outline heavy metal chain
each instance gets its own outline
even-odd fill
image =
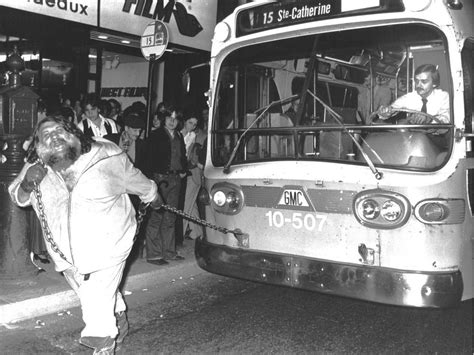
[[[42,201],[42,195],[38,185],[35,182],[34,193],[37,201],[39,217],[44,237],[50,245],[52,250],[58,254],[63,259],[67,262],[72,265],[72,264],[61,251],[58,246],[53,239],[52,234],[50,230],[47,222],[45,213],[44,209],[44,205]]]
[[[135,238],[136,239],[140,231],[140,228],[145,216],[147,212],[147,209],[150,204],[151,203],[148,203],[140,202],[138,209],[138,214],[136,218],[137,220],[137,225],[136,229]]]
[[[213,224],[201,218],[195,217],[169,205],[163,204],[160,208],[166,209],[166,210],[189,220],[195,223],[218,231],[225,234],[232,233],[238,241],[239,245],[243,247],[248,246],[248,235],[244,233],[239,229],[237,228],[233,230]],[[42,195],[38,185],[35,184],[34,192],[38,205],[39,217],[44,236],[47,241],[50,245],[52,250],[58,254],[63,259],[70,264],[72,264],[61,251],[53,239],[52,234],[49,228],[46,217],[42,200]],[[150,203],[142,203],[139,204],[137,219],[137,226],[135,236],[136,237],[140,231],[140,227],[143,221]]]
[[[230,233],[234,232],[233,231],[221,226],[218,226],[199,218],[190,215],[174,207],[165,204],[161,206],[161,207],[167,210],[172,213],[185,218],[197,224],[199,224],[212,229],[216,230],[225,234]]]
[[[37,201],[38,207],[39,217],[44,236],[46,240],[50,245],[52,250],[58,254],[63,259],[67,262],[72,265],[72,264],[61,251],[58,246],[53,239],[52,234],[49,228],[46,217],[44,209],[44,205],[42,201],[42,195],[38,185],[35,183],[34,193]],[[136,230],[135,237],[139,234],[140,226],[142,224],[149,203],[140,203],[138,211],[137,220],[137,226]]]
[[[170,212],[180,216],[193,222],[225,234],[232,233],[237,240],[240,246],[244,247],[248,247],[248,234],[244,233],[238,228],[233,230],[220,226],[211,223],[203,219],[196,217],[190,215],[174,207],[170,206],[164,203],[161,207],[169,211]]]

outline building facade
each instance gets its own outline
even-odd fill
[[[21,84],[30,87],[47,102],[59,102],[69,99],[73,101],[89,93],[96,93],[105,99],[114,98],[125,108],[138,100],[145,103],[148,97],[148,84],[151,83],[152,108],[161,100],[182,107],[195,107],[197,111],[206,104],[205,92],[208,86],[208,69],[196,70],[197,79],[189,92],[183,89],[182,76],[186,69],[209,61],[211,40],[218,15],[218,0],[18,0],[0,0],[0,86],[8,86],[9,70],[5,64],[6,57],[17,47],[25,63],[25,68],[21,73]],[[145,59],[141,50],[141,38],[146,27],[155,20],[161,20],[168,29],[169,41],[165,51],[152,65]],[[227,3],[220,12],[222,17],[236,5]]]

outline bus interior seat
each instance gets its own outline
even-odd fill
[[[355,108],[337,107],[333,107],[333,110],[341,116],[344,124],[361,124],[357,115],[357,109]],[[328,123],[337,123],[336,119],[330,114],[329,114],[326,121]]]
[[[346,159],[348,153],[353,153],[353,142],[349,135],[340,130],[335,131],[322,131],[320,135],[320,158],[331,158]],[[344,124],[360,124],[357,120],[357,110],[354,108],[347,108],[336,107],[332,108],[342,117]],[[329,114],[326,120],[326,124],[338,124],[337,120],[331,115]]]

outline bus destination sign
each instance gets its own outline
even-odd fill
[[[330,18],[350,16],[373,13],[391,12],[404,10],[403,6],[399,0],[309,0],[298,1],[290,0],[284,1],[267,3],[260,6],[244,9],[237,14],[237,37],[275,28],[283,27],[296,24],[322,20]]]

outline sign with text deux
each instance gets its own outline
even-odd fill
[[[49,16],[66,20],[85,24],[93,26],[97,26],[98,20],[98,4],[97,0],[15,0],[0,0],[0,6],[5,6],[20,10],[31,12],[42,15]]]

